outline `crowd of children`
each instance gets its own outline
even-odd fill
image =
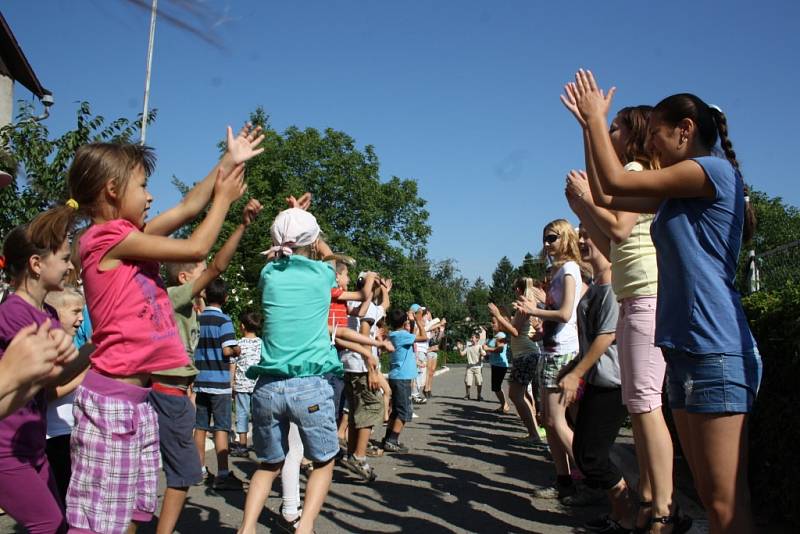
[[[348,290],[353,259],[331,252],[310,209],[310,196],[292,197],[273,221],[267,261],[260,274],[258,308],[233,319],[225,313],[227,290],[221,278],[247,229],[263,208],[256,199],[246,202],[241,221],[208,265],[206,260],[232,204],[245,194],[244,163],[261,152],[261,130],[247,126],[235,137],[229,128],[223,159],[175,207],[149,220],[147,181],[156,161],[150,148],[137,145],[96,143],[78,148],[68,174],[69,200],[5,235],[2,262],[13,289],[0,306],[0,506],[29,532],[127,532],[132,523],[149,521],[157,510],[157,474],[162,466],[167,482],[156,531],[173,532],[191,485],[207,483],[215,490],[241,490],[245,485],[229,469],[228,456],[255,457],[239,533],[253,533],[276,476],[283,476],[282,521],[291,532],[311,533],[331,483],[334,460],[368,483],[377,477],[367,458],[408,451],[399,439],[417,404],[428,402],[446,322],[416,303],[408,309],[391,306],[392,281],[373,272],[359,273],[355,290]],[[614,90],[600,91],[591,73],[580,70],[561,98],[582,127],[587,170],[568,173],[565,197],[582,224],[578,231],[564,218],[547,223],[542,232],[543,251],[551,263],[546,281],[523,278],[516,283],[513,313],[490,303],[491,338],[483,327],[457,348],[466,359],[465,398],[483,400],[483,360],[488,360],[501,415],[513,405],[527,432],[520,440],[551,451],[554,485],[535,489],[534,495],[577,507],[607,497],[611,512],[585,526],[605,534],[630,532],[681,533],[692,525],[672,499],[672,443],[661,408],[664,384],[680,440],[714,532],[752,532],[743,435],[760,383],[761,363],[733,284],[742,237],[749,239],[754,222],[723,112],[690,94],[673,95],[654,106],[623,108],[607,129],[607,116]],[[640,475],[638,487],[630,489],[608,453],[627,414],[631,415]],[[187,239],[168,237],[205,210],[204,218]],[[207,433],[213,433],[217,474],[205,467]],[[309,473],[302,508],[299,499],[299,473]],[[389,353],[388,375],[380,371],[380,353]],[[370,439],[386,423],[383,439]]]

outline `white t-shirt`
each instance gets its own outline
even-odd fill
[[[70,434],[75,423],[73,415],[73,403],[75,395],[75,390],[61,398],[48,402],[47,409],[47,428],[46,435],[47,439],[64,435]]]
[[[382,318],[385,313],[382,307],[371,302],[364,317],[360,318],[356,315],[348,315],[348,327],[356,332],[360,332],[361,321],[367,321],[370,325],[370,338],[374,339],[377,331],[376,323]],[[348,350],[340,352],[340,356],[345,372],[358,373],[366,373],[368,370],[362,355]],[[356,314],[361,303],[360,302],[350,301],[347,308]],[[377,347],[372,347],[373,354],[377,356]]]
[[[553,321],[544,321],[545,334],[543,342],[545,351],[550,353],[561,354],[573,353],[579,351],[579,341],[577,329],[577,307],[580,300],[582,284],[580,268],[576,262],[568,261],[556,272],[551,281],[547,296],[547,308],[553,310],[560,309],[563,299],[566,276],[570,275],[575,288],[571,315],[568,323],[560,323]]]

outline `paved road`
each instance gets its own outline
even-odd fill
[[[370,459],[379,477],[372,485],[364,485],[342,468],[336,467],[332,488],[316,527],[317,533],[362,532],[402,532],[419,534],[477,532],[482,533],[526,532],[551,533],[574,532],[584,521],[603,512],[603,507],[568,509],[553,501],[531,499],[530,492],[536,485],[548,483],[555,474],[545,452],[513,441],[512,437],[522,432],[522,427],[515,415],[499,415],[491,412],[499,406],[496,401],[463,401],[463,368],[456,367],[436,378],[434,387],[435,398],[417,411],[419,415],[404,431],[400,439],[410,448],[409,454]],[[212,532],[233,533],[240,520],[244,499],[242,492],[217,493],[202,486],[190,489],[189,501],[177,528],[180,533]],[[278,491],[273,491],[261,517],[261,532],[271,532],[280,502]],[[238,475],[246,479],[255,466],[246,459],[231,459]],[[624,464],[632,465],[627,438],[623,437],[618,451]],[[14,532],[13,521],[3,516],[0,520],[0,532]],[[138,530],[144,534],[154,532],[155,522]],[[212,471],[216,471],[212,451],[208,461]],[[488,369],[483,370],[488,380]]]

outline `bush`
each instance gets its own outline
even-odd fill
[[[800,440],[800,389],[796,383],[800,375],[800,287],[788,285],[776,291],[754,293],[742,300],[762,357],[764,372],[758,396],[750,422],[750,478],[754,508],[759,514],[769,518],[779,518],[800,526],[800,487],[797,483],[800,478],[800,465],[791,451],[796,451]]]

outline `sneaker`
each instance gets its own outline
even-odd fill
[[[383,448],[385,452],[390,453],[408,453],[408,448],[402,444],[398,442],[394,442],[389,440],[385,440],[383,444]]]
[[[427,403],[427,399],[424,397],[417,395],[412,395],[412,403],[421,405]]]
[[[544,487],[535,488],[532,492],[532,497],[542,499],[563,499],[570,495],[575,494],[577,490],[575,484],[569,484],[571,485],[563,486],[555,485]]]
[[[419,418],[419,415],[416,413],[412,413],[412,419],[415,418]]]
[[[477,399],[477,401],[482,402],[486,400],[482,397],[482,396],[478,396]]]
[[[462,398],[465,400],[470,400],[470,396],[468,395],[466,395]]]
[[[342,459],[341,464],[352,472],[354,473],[367,483],[373,482],[377,477],[377,476],[372,467],[364,460],[360,460],[351,455]]]
[[[249,455],[250,449],[247,447],[237,443],[235,443],[230,446],[229,451],[229,456],[234,457],[246,458],[250,456]]]
[[[227,490],[243,490],[243,482],[234,475],[233,472],[229,472],[226,476],[222,477],[218,475],[214,477],[212,489],[224,491]]]
[[[197,486],[205,486],[209,484],[214,479],[214,475],[204,468],[201,472],[201,479],[193,485]]]
[[[604,501],[606,497],[605,492],[602,490],[594,488],[590,488],[582,484],[573,495],[567,495],[560,499],[561,503],[567,506],[579,507],[588,506]]]

